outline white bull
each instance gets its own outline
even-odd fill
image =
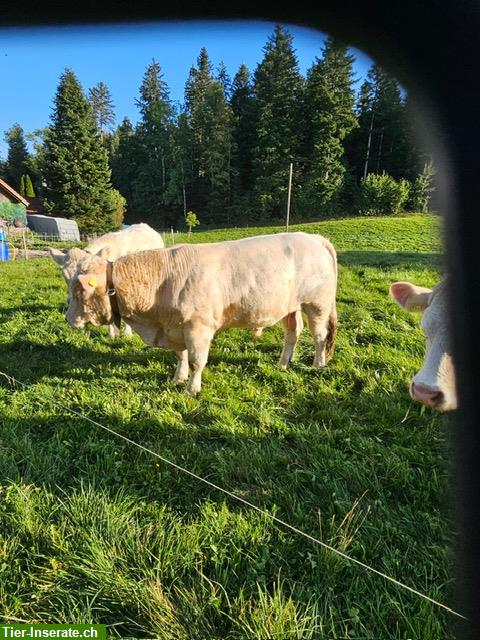
[[[447,298],[447,280],[444,280],[433,289],[416,286],[408,282],[395,282],[390,287],[390,294],[400,306],[407,310],[418,310],[423,311],[421,326],[424,332],[426,341],[426,351],[423,368],[413,377],[410,387],[410,394],[413,399],[439,411],[449,411],[457,408],[457,397],[455,385],[455,373],[451,353],[448,321]]]
[[[85,256],[85,251],[93,255],[97,254],[108,260],[112,261],[122,256],[139,251],[165,247],[161,235],[145,223],[138,223],[121,230],[104,234],[88,243],[84,250],[73,248],[64,252],[54,248],[49,248],[50,255],[55,261],[62,266],[62,274],[67,284],[76,272],[78,261]],[[114,337],[118,329],[113,322],[109,327],[109,337]],[[129,325],[125,322],[124,333],[128,337],[132,335],[132,331]]]
[[[190,365],[193,371],[186,390],[194,395],[201,389],[201,373],[207,361],[210,345],[215,333],[232,326],[257,330],[283,320],[285,339],[280,361],[282,368],[288,365],[303,326],[302,311],[306,314],[315,345],[314,367],[323,367],[333,355],[337,323],[335,298],[337,278],[336,251],[326,238],[298,232],[256,237],[226,242],[185,245],[127,255],[110,264],[100,256],[84,254],[70,283],[70,302],[66,318],[73,327],[82,328],[89,323],[97,325],[110,323],[116,314],[120,314],[149,345],[169,348],[177,351],[178,365],[173,379],[177,383],[187,380]]]

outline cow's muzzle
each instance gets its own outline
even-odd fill
[[[429,386],[424,384],[411,382],[410,390],[410,394],[413,399],[438,411],[445,411],[445,394],[437,387]]]

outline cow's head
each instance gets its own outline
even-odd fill
[[[114,318],[108,288],[107,276],[109,267],[107,260],[99,255],[93,255],[83,252],[84,256],[78,261],[76,270],[69,281],[69,303],[66,315],[66,319],[72,327],[81,329],[88,324],[96,326],[110,324]]]
[[[423,311],[421,326],[424,332],[426,341],[426,350],[424,364],[420,371],[413,377],[410,388],[410,394],[412,398],[439,411],[449,411],[457,408],[457,396],[455,386],[455,372],[451,354],[446,293],[446,281],[444,280],[432,290],[414,285],[408,282],[395,282],[390,287],[390,294],[400,306],[407,310],[418,310]]]
[[[49,250],[50,255],[54,261],[62,267],[62,274],[67,284],[67,285],[76,272],[78,263],[81,259],[88,255],[88,252],[76,247],[70,249],[64,252],[55,248],[50,247]]]

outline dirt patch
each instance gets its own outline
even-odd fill
[[[23,259],[27,258],[28,259],[33,258],[46,257],[50,256],[48,250],[32,249],[27,249],[26,251],[23,249],[10,249],[10,260],[19,259]]]

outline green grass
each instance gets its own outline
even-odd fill
[[[333,241],[339,254],[339,333],[335,357],[324,371],[310,369],[314,346],[307,332],[302,336],[294,363],[286,373],[277,368],[282,333],[280,327],[268,328],[256,346],[246,331],[232,330],[215,337],[200,396],[192,399],[172,384],[175,354],[146,347],[139,338],[108,340],[105,328],[94,329],[88,334],[70,329],[64,319],[65,287],[57,266],[48,259],[0,264],[0,369],[32,386],[16,389],[0,378],[0,617],[2,621],[106,623],[111,637],[181,640],[403,639],[444,640],[455,637],[451,615],[278,526],[270,520],[51,403],[52,398],[106,425],[375,568],[447,604],[454,604],[452,547],[455,531],[450,503],[451,469],[451,433],[447,419],[410,401],[407,389],[410,378],[422,363],[423,341],[417,316],[404,313],[387,295],[389,282],[406,278],[428,287],[438,281],[441,248],[436,218],[412,216],[405,218],[339,220],[303,225],[304,230],[323,233]],[[177,240],[212,241],[280,230],[264,228],[203,232]]]

